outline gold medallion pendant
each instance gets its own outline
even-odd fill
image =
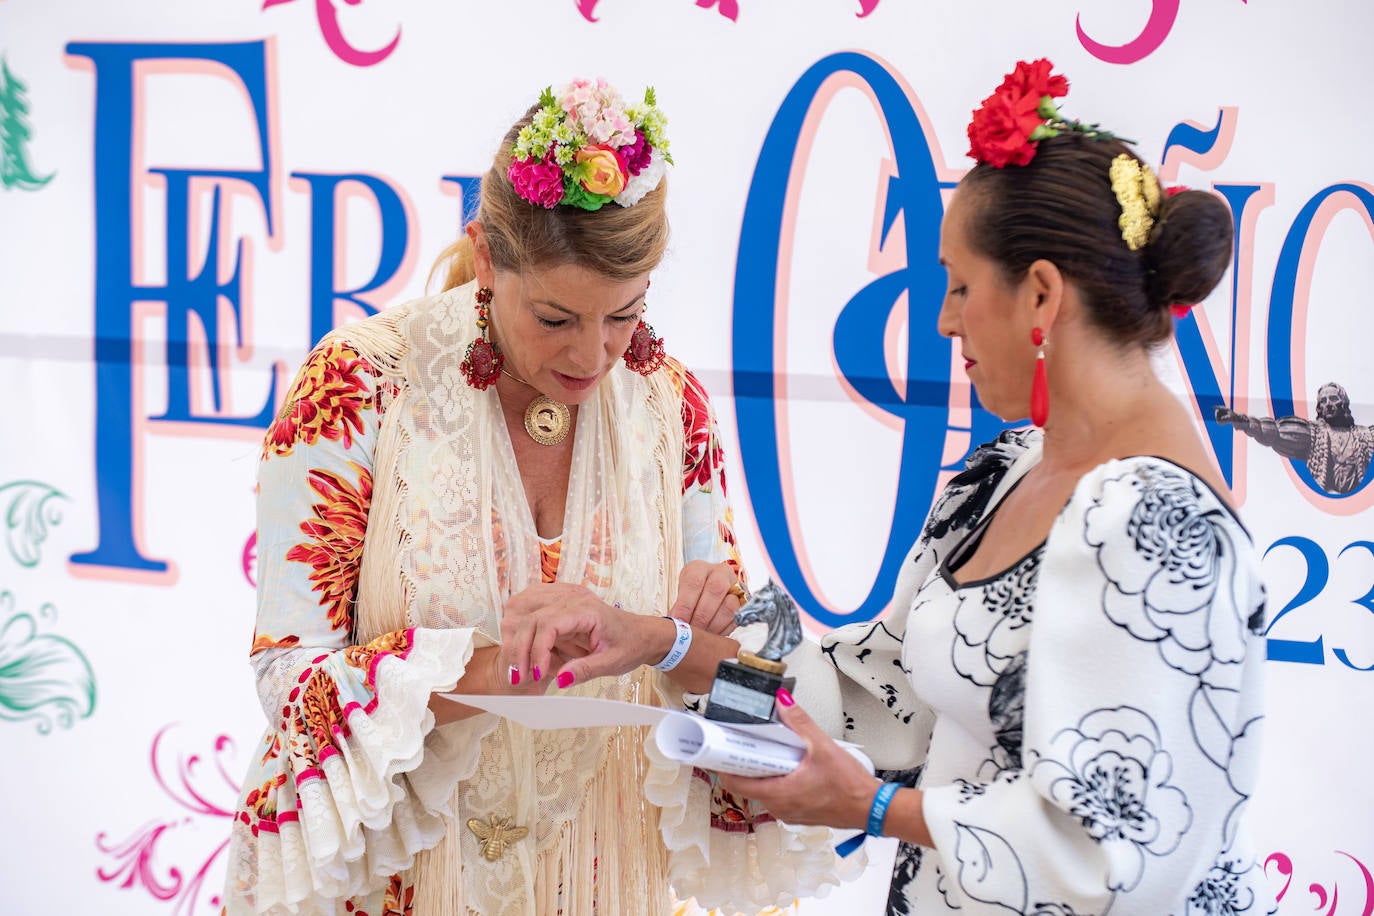
[[[525,427],[529,435],[538,443],[545,446],[557,445],[565,439],[571,427],[571,414],[568,406],[545,395],[540,394],[528,404],[524,414]]]

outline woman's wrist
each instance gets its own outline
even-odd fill
[[[641,658],[641,664],[652,667],[658,665],[673,651],[679,636],[678,626],[671,617],[651,617],[645,616],[640,618],[645,634],[642,644],[644,648]]]
[[[867,813],[865,831],[870,836],[886,836],[884,829],[889,809],[897,793],[903,787],[898,783],[887,782],[879,784],[874,794]]]
[[[689,624],[675,618],[664,618],[674,625],[674,640],[669,649],[659,661],[653,663],[652,667],[662,672],[670,672],[678,666],[686,657],[691,648],[693,641],[693,630]]]

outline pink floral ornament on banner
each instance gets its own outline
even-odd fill
[[[738,0],[695,0],[696,7],[703,9],[715,8],[718,13],[732,22],[738,22],[739,8]],[[594,14],[599,0],[574,0],[579,13],[589,22],[599,21]],[[878,5],[881,0],[859,0],[860,11],[856,14],[858,18],[866,18]],[[271,0],[271,2],[289,2],[289,0]],[[348,0],[349,3],[357,0]]]
[[[225,759],[236,755],[232,739],[225,733],[215,736],[212,753],[207,756],[176,751],[175,778],[169,778],[168,755],[161,746],[174,725],[169,723],[155,734],[149,756],[153,778],[162,793],[183,811],[146,822],[122,841],[108,839],[105,830],[98,833],[94,841],[100,852],[114,860],[113,865],[96,868],[97,879],[122,891],[140,888],[156,901],[175,901],[171,916],[189,916],[209,906],[217,912],[222,903],[218,891],[219,882],[206,880],[214,874],[220,857],[228,845],[228,823],[233,817],[240,783],[230,775]],[[165,879],[156,872],[154,860],[170,858],[179,863],[167,866]],[[211,843],[220,836],[225,837],[211,849],[205,840],[208,836]]]
[[[732,21],[737,21],[739,12],[737,0],[696,0],[696,4],[699,8],[708,9],[712,7],[716,7],[719,13],[726,18]]]
[[[375,65],[389,57],[398,45],[402,31],[399,26],[393,39],[382,48],[371,51],[364,51],[353,46],[345,37],[339,22],[337,9],[330,0],[315,0],[316,18],[327,46],[343,62],[359,67],[367,67]],[[293,2],[293,0],[264,0],[262,10],[266,10],[271,7]],[[342,0],[349,6],[358,6],[364,0]]]
[[[1153,0],[1150,14],[1141,32],[1136,38],[1121,45],[1108,45],[1097,42],[1088,36],[1083,27],[1080,13],[1075,22],[1077,35],[1081,45],[1094,57],[1107,63],[1126,65],[1138,62],[1156,51],[1168,37],[1175,24],[1180,6],[1180,0]],[[1245,4],[1249,0],[1240,0]]]

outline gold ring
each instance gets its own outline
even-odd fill
[[[741,582],[737,581],[727,590],[727,594],[736,596],[743,605],[749,599],[749,593],[745,588]]]

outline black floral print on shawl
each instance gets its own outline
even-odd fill
[[[996,439],[975,449],[965,461],[965,470],[951,479],[930,513],[922,534],[922,540],[930,541],[942,539],[951,532],[971,529],[978,521],[993,493],[1008,469],[1041,434],[1035,430],[1006,430]]]

